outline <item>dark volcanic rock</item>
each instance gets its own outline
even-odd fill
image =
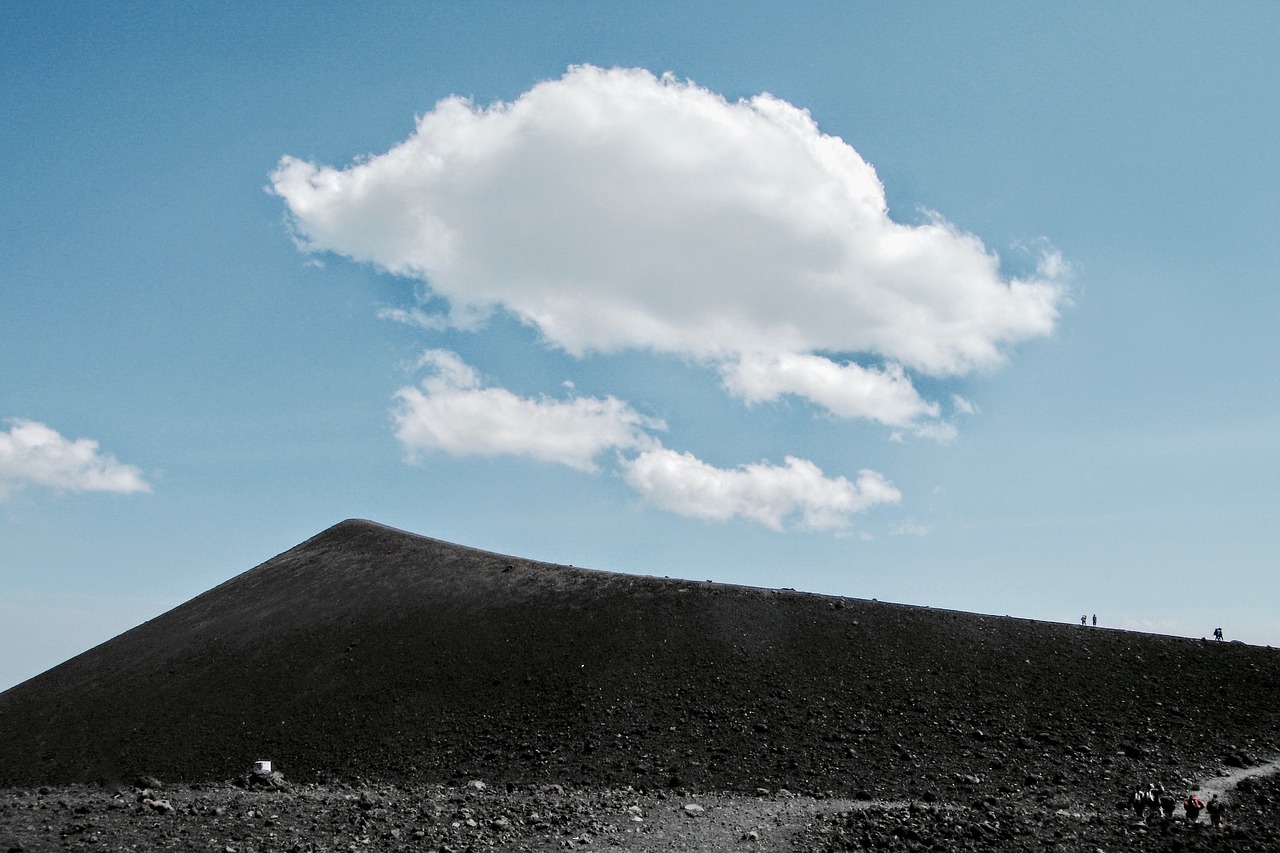
[[[1082,799],[1109,813],[1136,784],[1161,780],[1175,787],[1218,766],[1224,756],[1271,756],[1280,751],[1280,655],[1268,649],[779,591],[588,571],[481,552],[359,521],[349,521],[0,696],[0,785],[25,786],[128,779],[143,771],[177,783],[232,779],[257,757],[271,758],[296,785],[359,778],[370,784],[409,785],[485,779],[493,787],[561,784],[571,788],[778,791],[950,804],[985,798],[1072,811]],[[1006,816],[994,830],[941,809],[918,818],[944,834],[1016,834],[1019,819]],[[867,837],[909,840],[914,825],[873,824]]]

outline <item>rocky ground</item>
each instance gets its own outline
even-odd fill
[[[278,791],[245,791],[230,785],[108,790],[79,787],[8,792],[0,809],[0,841],[8,841],[10,851],[57,849],[265,851],[429,850],[450,851],[485,850],[540,851],[605,847],[633,850],[714,850],[746,843],[764,849],[784,849],[788,837],[826,813],[855,806],[850,800],[825,802],[777,791],[750,798],[739,795],[694,795],[688,792],[645,793],[632,790],[566,790],[555,784],[527,790],[495,790],[477,779],[460,786],[301,785]]]
[[[1275,649],[705,582],[593,572],[481,552],[351,520],[0,696],[0,853],[15,850],[361,851],[538,851],[608,847],[637,851],[795,850],[800,851],[1280,851],[1280,794],[1274,776],[1239,776],[1280,755],[1280,654]],[[1127,806],[1132,789],[1155,782],[1178,792],[1218,787],[1234,799],[1227,829],[1135,818]],[[258,759],[271,759],[288,783],[253,787],[226,781]]]
[[[1211,789],[1227,802],[1227,811],[1221,827],[1212,826],[1203,812],[1192,822],[1179,805],[1172,818],[1156,816],[1137,817],[1122,798],[1099,809],[1095,803],[1079,803],[1076,807],[1051,810],[1020,800],[983,796],[967,804],[912,804],[905,809],[873,808],[843,810],[823,818],[816,827],[803,830],[792,849],[828,853],[843,851],[1057,851],[1061,853],[1097,853],[1101,851],[1158,851],[1164,853],[1203,851],[1280,851],[1280,824],[1276,821],[1280,782],[1274,763],[1227,785],[1216,785],[1214,779],[1192,784],[1207,799]],[[1182,789],[1180,801],[1189,793]]]
[[[754,793],[697,793],[684,790],[574,789],[556,785],[494,787],[478,779],[455,785],[388,786],[359,780],[328,784],[245,785],[245,777],[222,785],[166,785],[151,777],[120,786],[65,786],[0,792],[0,853],[52,850],[197,850],[221,853],[355,851],[528,851],[615,849],[643,852],[736,850],[803,851],[1057,851],[1063,853],[1110,851],[1280,851],[1280,778],[1273,763],[1231,776],[1189,782],[1189,787],[1222,793],[1230,805],[1223,828],[1210,827],[1204,814],[1191,824],[1179,807],[1173,819],[1136,817],[1127,804],[1127,790],[1100,791],[1098,800],[1057,803],[1024,790],[1008,794],[979,790],[970,801],[888,802],[760,789]]]

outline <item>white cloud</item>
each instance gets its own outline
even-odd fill
[[[666,449],[649,432],[666,428],[662,422],[642,415],[615,398],[530,399],[496,387],[484,387],[476,372],[451,351],[433,350],[424,353],[418,365],[429,373],[418,385],[400,388],[393,413],[397,435],[412,462],[428,451],[441,451],[452,455],[523,456],[560,464],[586,472],[598,472],[597,457],[612,449],[624,481],[654,506],[688,517],[725,521],[741,517],[779,531],[789,525],[812,530],[843,530],[850,516],[879,503],[898,503],[901,494],[880,474],[864,469],[854,483],[843,477],[827,477],[813,462],[788,456],[782,467],[761,462],[729,470],[716,468],[689,454]]]
[[[424,354],[419,366],[432,371],[417,387],[403,387],[395,394],[398,403],[393,412],[397,436],[412,462],[426,450],[439,450],[455,455],[517,455],[566,465],[582,471],[597,471],[595,459],[605,449],[636,449],[651,446],[655,441],[645,430],[666,428],[661,422],[644,416],[616,398],[574,397],[566,401],[520,397],[503,388],[482,387],[475,371],[450,352],[435,349]]]
[[[817,530],[843,529],[848,526],[848,517],[879,503],[898,503],[902,494],[880,474],[870,470],[861,470],[856,484],[843,477],[828,478],[814,462],[787,456],[784,466],[761,463],[743,465],[731,470],[714,467],[689,454],[656,447],[622,463],[625,481],[656,507],[689,517],[721,521],[737,518],[747,519],[779,531],[792,519],[799,528]]]
[[[865,418],[895,426],[908,426],[925,417],[938,417],[939,406],[923,401],[899,365],[880,370],[865,368],[855,363],[839,364],[822,356],[793,353],[769,355],[745,354],[720,366],[726,386],[749,403],[774,400],[786,392],[803,396],[846,418]]]
[[[936,405],[919,398],[908,372],[944,377],[999,365],[1012,344],[1051,332],[1065,296],[1066,262],[1046,251],[1034,276],[1002,278],[999,259],[978,240],[935,215],[922,225],[892,222],[876,171],[842,139],[822,134],[807,112],[767,94],[732,103],[694,84],[639,70],[578,66],[509,102],[485,107],[449,97],[419,119],[414,134],[391,150],[340,170],[285,156],[272,176],[274,191],[286,202],[299,243],[313,252],[332,251],[426,283],[430,297],[446,301],[452,323],[473,326],[492,310],[508,310],[570,354],[639,348],[691,358],[719,368],[729,390],[749,401],[799,395],[844,417],[868,418],[901,428],[927,424],[940,416]],[[853,354],[884,369],[860,368]]]
[[[100,452],[98,442],[85,438],[69,440],[50,427],[38,422],[22,419],[10,419],[8,432],[0,431],[0,499],[27,485],[37,485],[65,491],[98,491],[128,493],[151,491],[151,487],[143,478],[139,467],[119,463],[113,456]]]

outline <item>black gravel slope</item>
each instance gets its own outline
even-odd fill
[[[1108,808],[1136,781],[1190,779],[1243,752],[1245,760],[1280,753],[1280,653],[1264,648],[1002,618],[815,595],[588,571],[481,552],[361,521],[346,521],[175,609],[0,695],[0,787],[108,781],[147,772],[172,781],[227,780],[262,756],[300,783],[358,776],[394,784],[441,782],[473,777],[500,782],[754,791],[757,787],[894,799],[967,800],[977,791],[1065,806],[1086,796]]]

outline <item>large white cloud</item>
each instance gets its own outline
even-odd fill
[[[118,462],[113,456],[101,452],[97,441],[85,438],[69,440],[53,429],[41,423],[23,419],[10,419],[8,431],[0,431],[0,500],[27,485],[37,485],[65,491],[93,491],[127,493],[152,491],[139,468]]]
[[[474,370],[449,351],[433,350],[425,353],[419,364],[430,372],[418,386],[406,386],[396,393],[397,405],[393,413],[397,436],[412,461],[428,450],[439,450],[453,455],[522,456],[562,464],[588,472],[597,470],[595,459],[603,450],[648,447],[655,441],[645,430],[665,428],[660,421],[647,418],[616,398],[575,397],[566,401],[520,397],[501,387],[483,387]]]
[[[787,456],[783,466],[761,463],[743,465],[733,469],[716,468],[690,454],[654,447],[623,463],[624,477],[629,484],[655,506],[685,516],[721,521],[742,517],[779,531],[792,519],[801,528],[817,530],[839,529],[848,526],[850,516],[879,503],[898,503],[902,494],[880,474],[870,470],[862,470],[856,483],[842,477],[828,478],[814,462]]]
[[[844,417],[860,417],[934,433],[941,410],[918,396],[909,374],[952,376],[1001,364],[1011,344],[1051,332],[1064,296],[1065,264],[1047,252],[1034,276],[1002,278],[999,259],[976,238],[938,217],[914,226],[892,221],[876,171],[843,140],[822,134],[807,112],[766,94],[734,103],[691,83],[641,70],[581,67],[533,88],[512,102],[482,107],[460,98],[447,98],[419,119],[413,135],[387,152],[340,170],[285,156],[272,176],[274,191],[286,202],[297,237],[309,250],[336,252],[427,283],[430,295],[448,303],[452,323],[473,325],[494,309],[511,311],[570,354],[638,348],[690,357],[718,367],[729,390],[751,401],[797,394]]]

